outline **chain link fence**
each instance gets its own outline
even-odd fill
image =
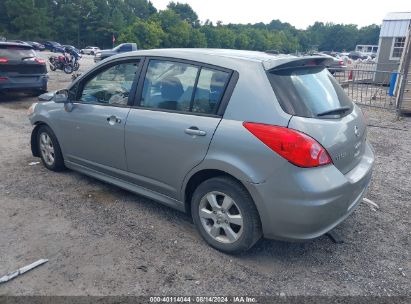
[[[396,83],[400,83],[402,75],[396,72],[388,70],[377,70],[377,65],[374,63],[362,63],[358,64],[349,65],[345,68],[336,70],[333,73],[334,76],[350,97],[357,103],[363,105],[387,109],[392,110],[396,110]]]

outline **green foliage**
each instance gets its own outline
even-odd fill
[[[48,10],[48,3],[45,1],[38,1],[37,6],[34,0],[5,0],[1,11],[4,10],[5,14],[1,13],[3,16],[1,20],[7,32],[14,34],[15,38],[22,39],[35,39],[40,37],[49,35],[50,31],[48,27],[49,19],[47,14]]]
[[[198,19],[198,16],[194,11],[189,4],[184,4],[180,3],[170,2],[167,7],[167,8],[172,10],[178,14],[181,20],[187,21],[190,25],[197,27],[201,24],[200,23]]]
[[[34,40],[53,40],[82,47],[86,45],[95,45],[105,48],[112,46],[112,35],[116,37],[118,42],[136,42],[139,48],[184,47],[232,48],[254,50],[274,50],[287,53],[316,49],[340,51],[353,49],[356,44],[378,44],[380,27],[376,25],[359,28],[355,25],[347,25],[317,22],[304,30],[299,30],[288,23],[284,23],[279,20],[273,20],[269,23],[244,24],[232,24],[224,25],[219,21],[215,25],[208,20],[201,25],[196,12],[189,5],[177,2],[170,2],[166,9],[158,12],[150,1],[145,0],[0,0],[0,36],[5,36],[9,39]]]
[[[138,18],[133,24],[129,26],[120,34],[119,38],[119,42],[128,42],[132,41],[137,43],[138,48],[146,49],[157,48],[161,45],[162,39],[164,38],[165,34],[161,27],[159,23],[151,20],[147,21]]]

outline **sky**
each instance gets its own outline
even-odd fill
[[[174,0],[174,2],[187,3],[192,7],[199,17],[200,21],[210,20],[214,23],[221,20],[223,24],[234,23],[242,23],[242,24],[263,22],[268,23],[274,19],[278,19],[283,22],[287,22],[299,29],[304,29],[311,25],[316,21],[349,24],[355,24],[360,27],[372,24],[374,23],[380,25],[387,12],[407,12],[411,11],[411,0],[343,0],[339,1],[327,0],[282,0],[278,1],[272,0],[240,0]],[[160,10],[165,9],[167,5],[171,0],[151,0],[154,6]]]

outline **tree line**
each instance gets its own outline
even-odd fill
[[[106,49],[112,46],[112,37],[116,37],[116,43],[127,42],[136,42],[139,49],[179,47],[231,48],[263,51],[270,50],[287,53],[315,50],[341,51],[354,49],[356,44],[378,44],[380,27],[375,24],[360,28],[351,24],[339,24],[316,22],[305,30],[297,29],[290,24],[275,20],[269,23],[243,24],[222,24],[222,22],[213,23],[208,20],[200,22],[196,13],[189,5],[171,1],[165,10],[157,10],[150,1],[142,0],[0,0],[0,35],[12,39],[38,41],[51,40],[80,47],[92,44]]]

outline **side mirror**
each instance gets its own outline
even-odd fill
[[[70,112],[73,110],[74,106],[74,104],[68,99],[69,93],[67,89],[62,89],[64,90],[57,91],[54,97],[54,102],[59,103],[64,103],[64,108],[66,112]]]
[[[68,101],[68,90],[64,89],[64,90],[57,91],[54,96],[53,101],[57,103],[67,103]]]
[[[38,95],[38,100],[41,101],[50,101],[54,98],[55,94],[55,92],[49,92],[42,94],[39,96]]]

